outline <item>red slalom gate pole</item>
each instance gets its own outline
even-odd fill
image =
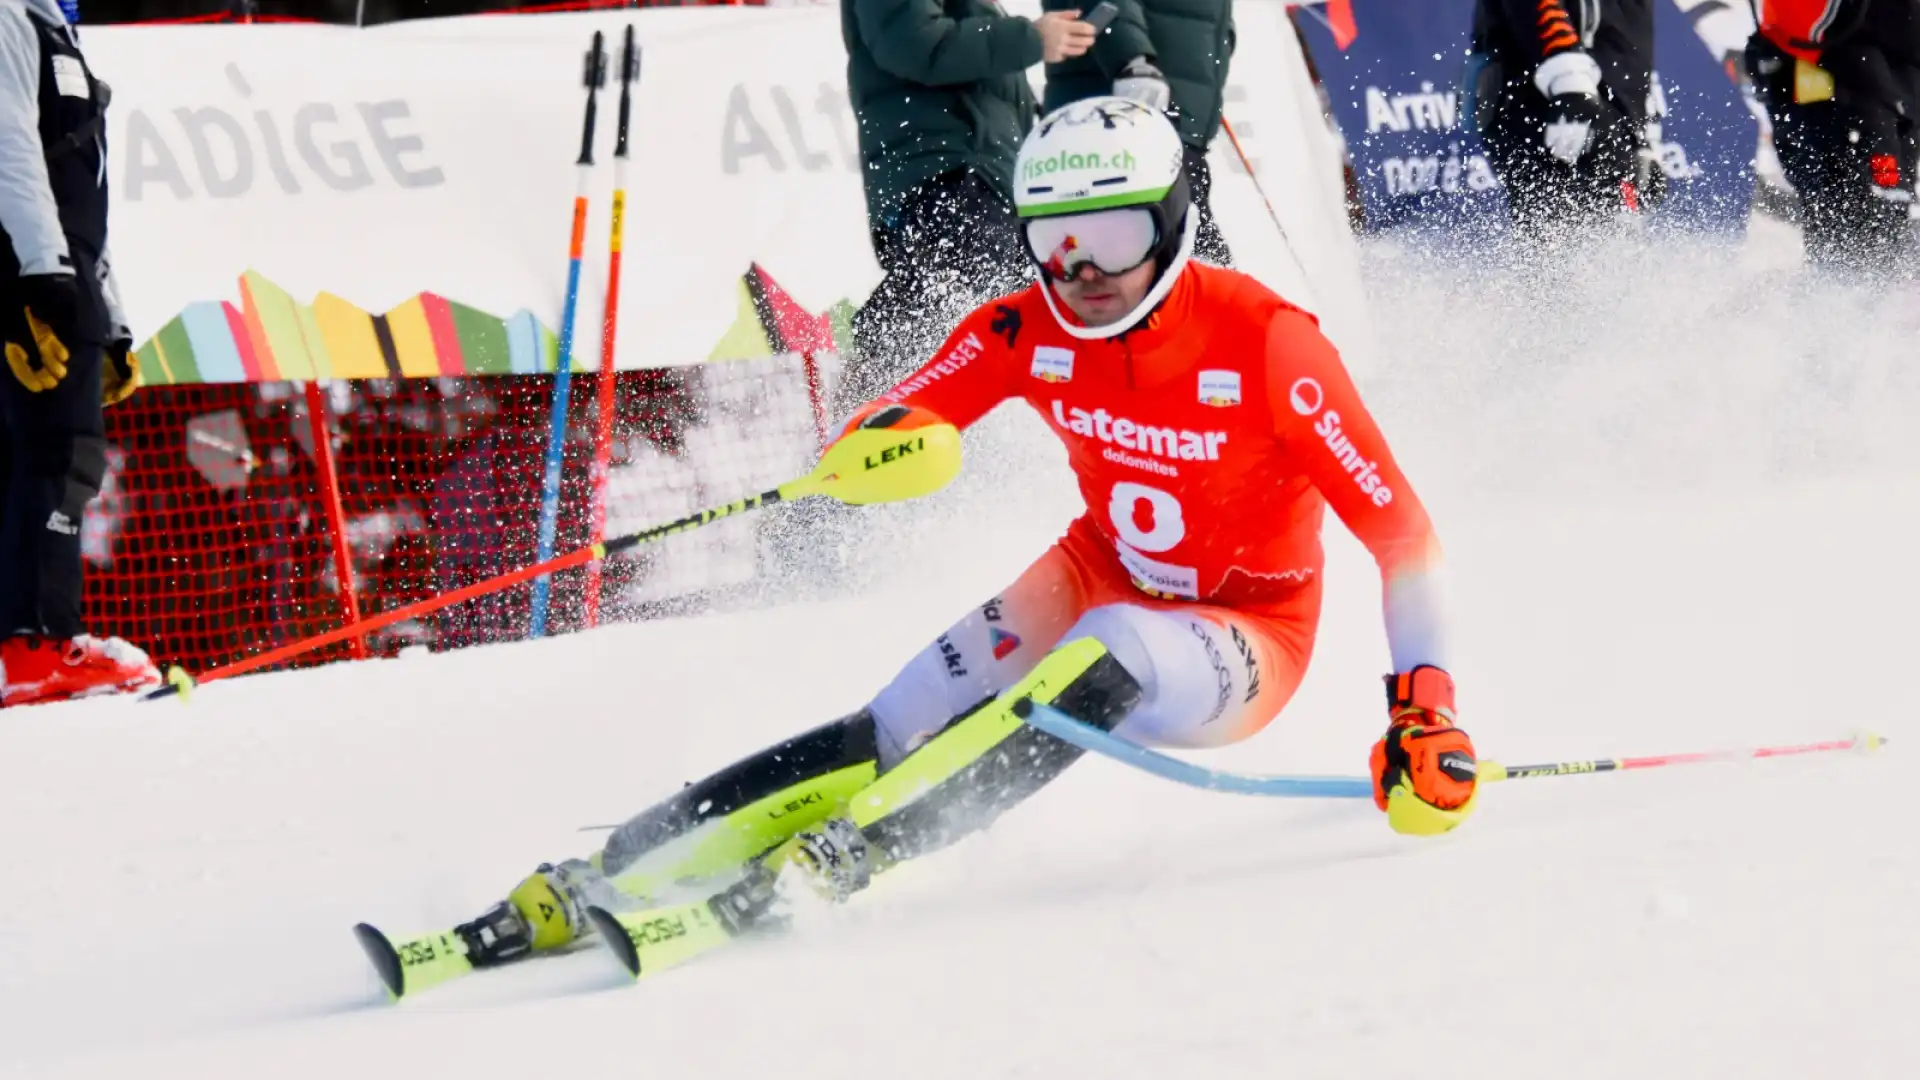
[[[190,687],[206,682],[246,674],[348,639],[357,639],[369,632],[412,618],[434,612],[462,601],[487,595],[539,576],[559,572],[601,557],[602,545],[595,545],[396,609],[211,670],[195,678],[176,667],[168,672],[169,684],[148,693],[144,700],[152,700],[184,693]]]
[[[817,449],[823,453],[828,441],[827,416],[820,368],[814,352],[810,350],[802,354],[804,375],[816,432]]]
[[[333,537],[333,558],[342,601],[342,610],[347,629],[361,622],[350,547],[327,414],[326,396],[317,381],[309,380],[304,387],[321,499]],[[348,638],[353,659],[360,660],[368,658],[363,635],[355,634]]]
[[[598,413],[591,478],[591,541],[598,545],[604,538],[617,377],[615,350],[620,292],[632,84],[639,76],[639,53],[631,23],[626,29],[621,57],[619,99],[614,157],[615,183],[613,194],[608,283],[604,312],[601,359],[597,382]],[[584,620],[587,627],[598,625],[603,565],[595,560],[586,569]]]
[[[1250,159],[1231,124],[1223,114],[1222,126],[1229,139],[1235,153],[1253,184],[1279,234],[1283,245],[1302,274],[1303,283],[1311,276],[1299,252],[1295,249],[1290,236],[1258,176]]]

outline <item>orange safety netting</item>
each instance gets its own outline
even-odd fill
[[[363,618],[533,562],[553,381],[551,376],[345,380],[322,386],[343,511],[337,526],[326,509],[305,384],[284,382],[149,388],[108,413],[109,474],[83,525],[89,631],[122,636],[148,649],[158,661],[200,671],[342,625],[344,606],[332,545],[343,534],[351,554],[359,610]],[[774,486],[805,471],[817,454],[814,402],[802,358],[775,358],[618,373],[606,535],[620,535]],[[756,521],[725,522],[610,561],[602,587],[602,620],[614,621],[750,582],[759,571]],[[371,634],[368,651],[382,656],[414,643],[443,648],[526,636],[531,588],[525,584]],[[596,375],[574,377],[556,554],[587,544]],[[548,626],[558,633],[581,624],[583,573],[555,577]],[[349,655],[345,645],[303,658],[303,664]]]

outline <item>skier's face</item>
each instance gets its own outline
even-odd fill
[[[1071,277],[1055,280],[1052,284],[1057,296],[1083,323],[1093,328],[1116,322],[1138,307],[1152,286],[1157,268],[1153,259],[1148,261],[1117,275],[1106,274],[1090,263],[1082,264]]]

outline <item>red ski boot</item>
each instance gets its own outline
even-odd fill
[[[117,637],[98,638],[83,634],[63,641],[34,635],[16,635],[0,641],[0,706],[16,706],[156,688],[163,679],[147,653]]]

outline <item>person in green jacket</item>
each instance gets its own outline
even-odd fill
[[[1047,63],[1043,109],[1049,112],[1073,101],[1109,94],[1134,99],[1166,112],[1181,133],[1185,169],[1198,214],[1194,256],[1221,266],[1231,265],[1231,253],[1211,211],[1208,149],[1221,128],[1224,91],[1236,39],[1231,0],[1112,0],[1119,12],[1091,50],[1081,55]],[[1082,0],[1041,0],[1048,12],[1069,7]]]
[[[848,86],[856,118],[872,246],[885,276],[853,318],[853,346],[834,395],[834,413],[840,418],[922,364],[962,316],[989,298],[1016,291],[1029,283],[1029,263],[1021,247],[1011,200],[1014,155],[1039,112],[1024,71],[1036,63],[1065,61],[1082,55],[1094,44],[1095,30],[1072,10],[1052,11],[1036,19],[1007,15],[994,0],[842,0],[843,37],[848,51]]]

